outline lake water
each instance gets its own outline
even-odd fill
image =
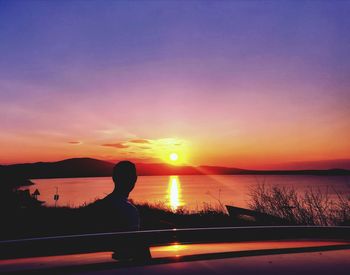
[[[217,206],[219,200],[224,204],[229,204],[242,207],[247,207],[249,200],[249,189],[259,184],[264,183],[268,185],[291,186],[295,187],[298,192],[304,192],[308,187],[325,189],[330,186],[328,190],[331,194],[334,188],[339,192],[350,195],[350,177],[346,176],[288,176],[272,175],[266,176],[244,175],[183,175],[179,176],[140,176],[135,187],[130,196],[132,200],[138,203],[160,203],[174,210],[183,207],[189,210],[200,210],[207,204],[213,206]],[[53,179],[36,179],[32,181],[36,184],[22,189],[30,189],[32,194],[36,188],[40,193],[39,199],[46,202],[45,204],[51,206],[55,205],[54,196],[57,190],[59,195],[58,206],[64,206],[77,207],[87,203],[90,203],[99,198],[103,198],[113,190],[114,185],[111,178],[107,177],[98,177],[94,178],[75,178]]]

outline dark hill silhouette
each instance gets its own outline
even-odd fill
[[[73,158],[55,162],[43,162],[8,165],[0,165],[0,178],[16,178],[27,179],[50,178],[81,177],[88,177],[111,176],[114,163],[90,158]],[[196,175],[211,174],[234,175],[315,175],[350,175],[350,170],[340,169],[318,170],[247,170],[227,167],[209,166],[177,166],[159,163],[137,163],[138,175]]]
[[[114,163],[90,158],[74,158],[72,159],[68,159],[56,162],[43,162],[7,165],[0,166],[0,173],[4,173],[12,175],[20,175],[25,178],[35,179],[40,178],[54,178],[77,177],[88,177],[111,176]],[[138,175],[191,175],[214,174],[229,174],[247,171],[242,169],[208,166],[202,166],[198,167],[190,166],[177,166],[161,163],[137,163]]]
[[[71,159],[68,159],[56,162],[40,162],[34,163],[18,164],[3,166],[1,170],[8,174],[15,175],[20,175],[23,177],[32,179],[39,178],[53,178],[76,177],[81,177],[108,176],[112,174],[113,163],[108,162],[90,158],[75,158]]]

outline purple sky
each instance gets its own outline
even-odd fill
[[[166,154],[176,151],[184,162],[192,164],[210,164],[249,167],[271,167],[280,163],[344,159],[350,159],[350,54],[350,1],[0,1],[0,152],[0,163],[53,160],[69,157],[86,156],[112,160],[128,158],[150,161],[164,159]],[[135,139],[148,140],[148,145],[130,142]],[[105,144],[122,144],[113,147]]]

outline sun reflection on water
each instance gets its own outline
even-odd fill
[[[181,187],[181,183],[178,176],[171,176],[169,177],[168,192],[168,196],[169,200],[168,203],[172,211],[176,211],[179,207],[183,205],[182,201],[181,200],[181,192],[182,194]]]

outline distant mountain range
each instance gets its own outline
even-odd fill
[[[15,177],[25,179],[54,178],[83,177],[88,177],[111,176],[114,163],[90,158],[73,158],[55,162],[43,162],[8,165],[0,165],[0,176]],[[214,166],[176,166],[167,164],[155,163],[136,163],[138,175],[200,175],[207,174],[230,175],[311,175],[350,175],[350,170],[342,169],[314,170],[248,170],[235,168]]]

